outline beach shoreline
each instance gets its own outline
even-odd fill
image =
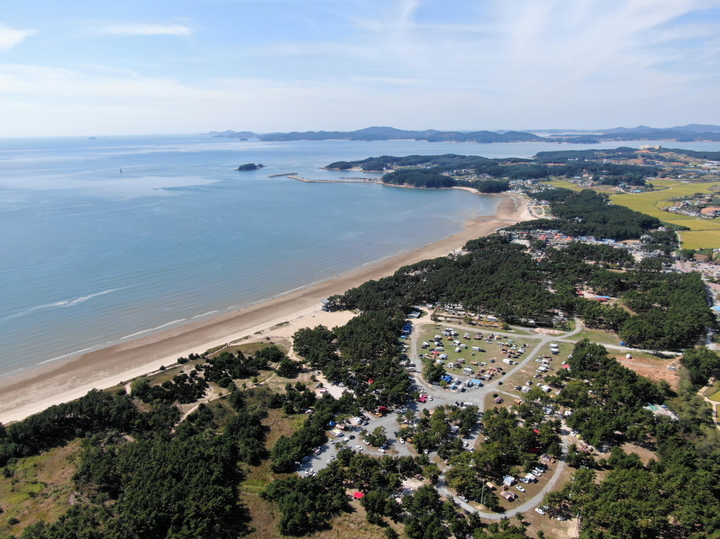
[[[331,279],[311,285],[239,310],[222,314],[74,357],[49,364],[0,380],[0,423],[19,421],[50,406],[79,398],[94,388],[105,389],[157,370],[160,366],[174,364],[179,357],[197,353],[262,332],[282,324],[285,333],[304,327],[313,327],[320,324],[341,325],[352,315],[321,312],[321,300],[335,294],[340,294],[369,280],[381,278],[392,274],[399,268],[422,260],[444,256],[461,247],[468,241],[491,233],[499,228],[532,218],[521,196],[506,194],[494,195],[502,199],[494,215],[475,218],[467,221],[463,230],[449,237],[418,249],[400,254],[363,266]]]

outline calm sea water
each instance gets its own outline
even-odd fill
[[[427,191],[400,189],[370,184],[308,184],[281,177],[268,179],[269,174],[294,172],[311,179],[333,179],[358,173],[324,171],[320,168],[333,161],[383,155],[458,153],[493,157],[534,155],[538,151],[561,148],[555,144],[432,144],[411,141],[369,142],[334,141],[279,143],[247,142],[195,135],[139,137],[18,139],[0,140],[0,335],[0,376],[4,375],[257,302],[332,277],[362,265],[434,242],[460,230],[467,218],[494,213],[497,200],[460,191]],[[232,169],[248,161],[267,165],[259,171],[239,172]],[[717,145],[685,144],[698,150]],[[563,145],[564,150],[585,148]]]

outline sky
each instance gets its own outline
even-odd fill
[[[118,2],[79,0],[5,2],[0,13],[0,137],[192,133],[231,129],[257,131],[353,130],[375,125],[409,129],[480,130],[568,128],[593,129],[642,126],[667,127],[692,123],[720,124],[720,0],[125,0]]]

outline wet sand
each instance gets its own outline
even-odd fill
[[[243,309],[149,335],[145,337],[54,363],[11,377],[0,380],[0,423],[20,420],[53,405],[79,398],[93,388],[104,389],[157,370],[160,366],[173,364],[178,357],[207,350],[282,324],[282,333],[289,335],[301,327],[313,327],[321,323],[330,327],[344,324],[351,315],[347,313],[323,313],[320,309],[321,300],[335,294],[340,294],[369,280],[391,275],[400,267],[423,260],[443,256],[461,247],[468,241],[491,233],[496,229],[532,218],[520,197],[513,195],[495,195],[503,199],[494,215],[468,220],[463,231],[420,249],[395,256],[354,270],[334,278]]]

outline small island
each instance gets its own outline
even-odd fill
[[[239,171],[246,171],[257,170],[264,167],[265,166],[261,164],[249,163],[248,164],[244,164],[239,166],[236,170]]]

